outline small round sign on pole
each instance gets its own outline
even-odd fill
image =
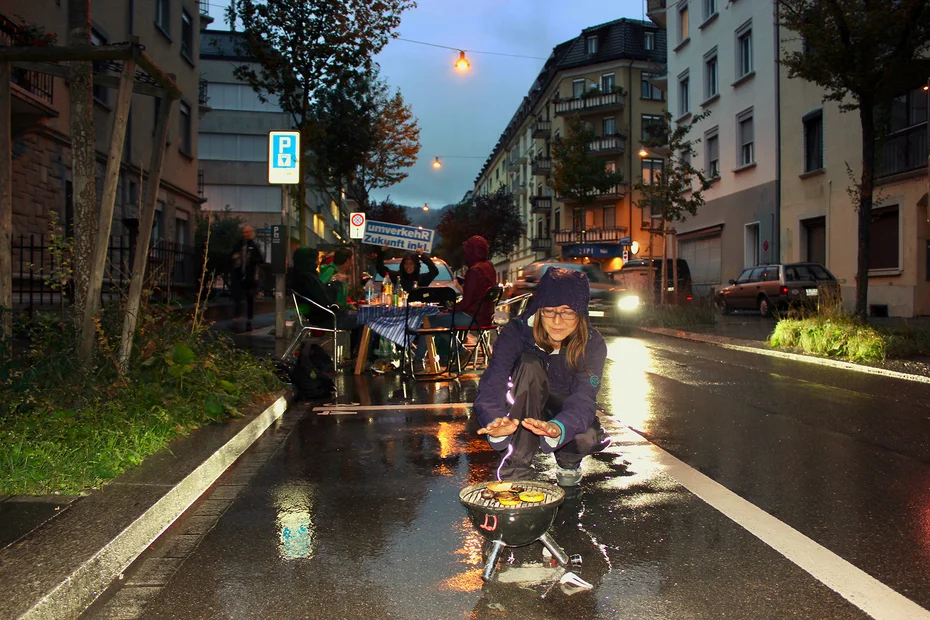
[[[350,239],[362,239],[364,235],[365,218],[365,214],[360,212],[354,212],[350,214]]]

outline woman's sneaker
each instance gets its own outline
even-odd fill
[[[582,478],[583,474],[580,466],[574,469],[564,468],[557,466],[556,476],[557,484],[563,487],[569,487],[578,485]]]

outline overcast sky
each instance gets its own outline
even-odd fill
[[[452,65],[459,52],[393,39],[377,58],[383,77],[393,89],[398,87],[419,121],[421,148],[418,162],[409,171],[409,177],[401,183],[372,195],[380,201],[389,195],[394,202],[410,206],[429,205],[436,208],[459,201],[473,187],[476,176],[555,45],[579,35],[583,28],[623,17],[642,19],[645,0],[418,0],[418,7],[404,14],[398,32],[401,38],[464,49],[472,64],[468,73],[457,72]],[[211,27],[225,28],[222,18],[223,0],[210,0],[210,14],[218,19]],[[540,57],[531,59],[476,53],[490,52]],[[443,162],[443,168],[435,171],[430,164],[437,155]]]

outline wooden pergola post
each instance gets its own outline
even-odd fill
[[[12,139],[11,116],[11,64],[7,62],[0,62],[0,312],[2,316],[2,337],[8,341],[12,336],[12,211],[12,154],[10,148],[3,148],[3,144],[10,147]],[[11,349],[7,347],[5,354],[9,353]]]

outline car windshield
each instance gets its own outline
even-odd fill
[[[835,278],[825,268],[818,264],[801,264],[786,267],[786,279],[790,281],[801,280],[832,280]]]
[[[438,261],[434,261],[439,273],[433,281],[448,281],[454,279],[447,265]],[[394,271],[398,271],[400,268],[400,260],[390,260],[385,262],[385,266]],[[420,266],[420,274],[426,274],[428,270],[425,262],[421,261]],[[374,278],[375,282],[380,282],[384,279],[381,274],[376,274]]]

